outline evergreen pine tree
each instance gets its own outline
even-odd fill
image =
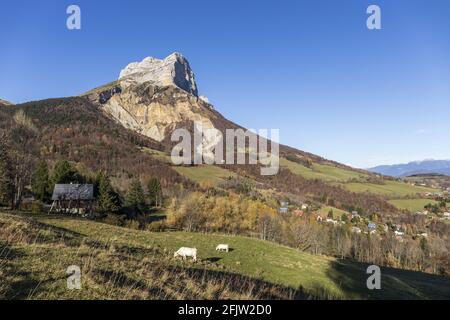
[[[12,204],[13,200],[14,193],[14,189],[13,178],[14,178],[12,165],[11,160],[8,153],[8,147],[6,143],[5,138],[0,136],[0,203],[4,204],[4,205],[8,204]]]
[[[50,196],[50,180],[48,166],[46,162],[42,161],[38,166],[32,177],[31,185],[33,193],[37,199],[45,202],[49,200]]]
[[[111,184],[109,176],[102,172],[98,176],[97,180],[98,184],[98,195],[97,202],[96,206],[98,211],[101,213],[113,212],[117,212],[119,208],[118,201],[118,196],[114,191]]]
[[[328,218],[333,219],[334,215],[334,213],[332,209],[330,209],[327,216]]]
[[[70,183],[77,182],[78,178],[78,175],[76,171],[67,160],[59,160],[55,165],[53,172],[52,180],[52,184],[65,184]]]
[[[125,199],[125,206],[132,210],[133,210],[134,213],[141,213],[145,212],[146,207],[145,200],[145,195],[141,184],[139,180],[137,179],[136,179],[132,181],[129,189]]]

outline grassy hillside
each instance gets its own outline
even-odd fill
[[[325,206],[320,209],[318,213],[320,213],[318,214],[324,218],[326,218],[328,215],[331,209],[333,212],[333,217],[334,219],[341,218],[343,214],[349,214],[349,212],[329,206]]]
[[[353,178],[359,178],[364,177],[364,174],[354,171],[347,170],[329,165],[313,163],[311,168],[307,167],[295,162],[288,160],[285,158],[280,158],[280,166],[288,168],[292,173],[300,175],[308,179],[316,179],[323,180],[329,182],[344,182]]]
[[[439,190],[425,187],[415,186],[406,183],[395,181],[385,181],[384,184],[356,183],[351,183],[345,184],[345,187],[351,191],[356,192],[372,192],[370,193],[385,195],[393,197],[398,196],[404,196],[424,193],[431,192],[437,192]]]
[[[356,171],[349,170],[325,164],[313,163],[310,168],[284,158],[280,158],[280,165],[287,168],[293,173],[302,176],[307,179],[317,179],[331,183],[336,183],[343,186],[348,190],[359,193],[368,192],[379,195],[384,195],[392,197],[399,197],[430,192],[437,192],[437,189],[418,186],[414,186],[410,184],[398,181],[392,181],[388,180],[383,183],[385,184],[377,184],[362,182],[354,182],[350,180],[355,179],[361,180],[369,177],[370,176]]]
[[[396,200],[390,200],[389,202],[398,208],[408,210],[412,212],[415,212],[424,210],[424,206],[431,203],[433,205],[438,204],[438,201],[437,201],[430,199],[398,199]]]
[[[234,177],[235,175],[234,173],[222,168],[217,166],[207,165],[201,165],[199,166],[186,167],[180,166],[174,166],[173,168],[180,174],[186,177],[191,180],[199,183],[204,182],[209,183],[215,185],[221,182],[225,179],[229,177]]]
[[[157,233],[127,229],[68,217],[15,215],[0,212],[0,298],[73,299],[119,298],[124,299],[175,299],[192,298],[196,299],[295,298],[315,297],[332,298],[449,298],[450,285],[447,279],[427,274],[382,268],[382,291],[368,291],[365,282],[367,277],[364,265],[300,252],[290,248],[259,240],[245,237],[177,232],[167,232]],[[79,291],[66,290],[66,267],[77,264],[82,270],[83,288]],[[179,246],[196,246],[199,251],[199,259],[197,263],[181,261],[173,258],[173,253]],[[217,243],[228,243],[233,250],[228,253],[218,253],[214,250]]]

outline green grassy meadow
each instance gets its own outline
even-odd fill
[[[314,163],[311,169],[298,163],[288,160],[285,158],[280,158],[280,166],[288,168],[292,173],[300,175],[307,179],[316,179],[323,180],[329,182],[344,182],[350,179],[355,178],[360,178],[365,176],[364,174],[352,171],[342,169],[334,166]]]
[[[322,207],[318,212],[318,214],[324,218],[326,218],[331,209],[332,211],[333,209],[333,219],[337,219],[341,217],[345,212],[345,214],[349,214],[348,212],[334,207],[328,206],[324,206],[326,207]]]
[[[179,173],[183,175],[192,181],[200,183],[204,182],[209,184],[216,185],[221,182],[225,179],[229,177],[234,177],[235,175],[234,173],[225,169],[221,168],[217,166],[209,165],[200,165],[198,166],[192,166],[188,167],[180,166],[174,166],[173,168]]]
[[[344,185],[347,189],[353,192],[366,192],[393,197],[401,197],[411,195],[415,195],[430,192],[436,192],[439,190],[430,188],[417,186],[413,186],[409,184],[401,182],[395,181],[385,181],[384,184],[356,183],[348,183]]]
[[[382,184],[377,184],[361,182],[350,182],[351,179],[363,179],[368,177],[368,175],[354,171],[347,170],[329,165],[314,163],[311,169],[302,165],[284,158],[280,158],[280,165],[287,168],[293,173],[302,176],[307,179],[317,179],[337,185],[340,185],[350,191],[358,193],[362,193],[366,192],[375,194],[388,196],[392,198],[398,198],[410,195],[415,195],[430,192],[437,192],[440,190],[419,186],[414,186],[404,182],[387,180]]]
[[[386,268],[382,268],[382,290],[371,291],[366,288],[366,265],[302,252],[270,242],[239,236],[178,232],[152,232],[128,229],[86,220],[57,216],[0,213],[0,298],[31,299],[222,299],[275,298],[283,299],[298,298],[369,299],[390,299],[395,298],[408,299],[449,298],[450,284],[446,279],[422,273]],[[75,292],[66,289],[66,268],[70,265],[77,265],[82,268],[83,289]],[[198,251],[198,262],[184,261],[173,257],[173,252],[181,246],[197,247]],[[232,249],[229,253],[217,253],[214,247],[220,243],[228,243]]]
[[[437,201],[430,199],[398,199],[394,200],[390,200],[389,202],[398,208],[408,210],[412,212],[415,212],[424,210],[424,206],[430,203],[433,205],[438,203]]]

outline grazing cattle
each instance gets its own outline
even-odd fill
[[[227,244],[220,244],[216,247],[216,251],[222,251],[229,252],[229,245]]]
[[[174,257],[181,256],[183,259],[184,260],[188,257],[192,257],[194,262],[197,260],[197,249],[195,248],[181,247],[179,250],[174,253]]]

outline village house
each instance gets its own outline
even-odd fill
[[[423,237],[426,238],[428,237],[428,234],[425,232],[417,234],[417,236]]]
[[[358,234],[361,233],[361,229],[358,227],[353,227],[352,226],[351,231]]]
[[[280,204],[281,207],[288,207],[289,206],[289,202],[287,201],[281,201]]]
[[[354,219],[355,218],[360,218],[360,216],[357,211],[352,211],[352,212],[349,216],[350,220]]]
[[[59,213],[88,214],[92,214],[94,199],[93,184],[56,184],[53,191],[52,200],[53,202],[49,212],[55,211]]]
[[[279,213],[287,213],[288,211],[289,202],[285,201],[281,201],[280,204]]]
[[[288,208],[286,207],[280,207],[279,209],[279,213],[280,213],[284,214],[288,212]]]

